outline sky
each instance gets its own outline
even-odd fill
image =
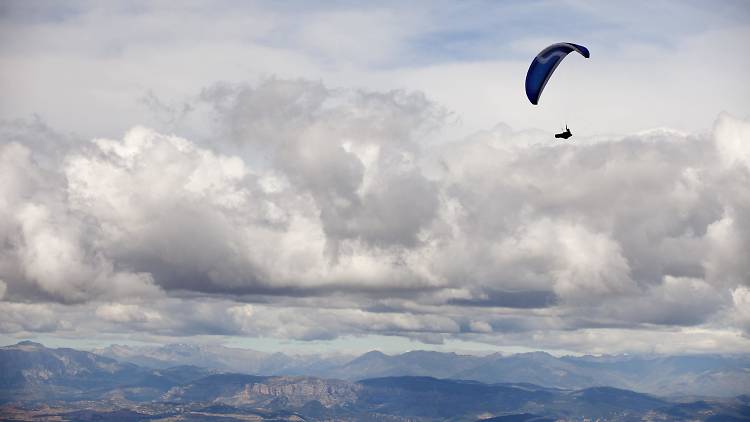
[[[285,2],[5,2],[0,6],[0,344],[32,339],[49,345],[89,348],[113,344],[209,343],[293,353],[434,350],[470,352],[544,350],[556,353],[750,353],[750,86],[747,81],[750,5],[745,1],[612,3],[575,1]],[[548,44],[563,41],[585,45],[592,52],[589,60],[573,53],[559,66],[536,107],[527,101],[522,85],[531,59]],[[562,143],[551,136],[567,124],[575,137]]]

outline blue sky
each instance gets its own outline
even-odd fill
[[[750,280],[744,253],[750,247],[749,142],[750,85],[746,83],[750,9],[746,2],[478,2],[69,2],[9,2],[0,5],[0,194],[0,339],[7,343],[29,337],[55,344],[94,346],[112,343],[217,342],[261,349],[322,350],[544,350],[575,353],[748,351]],[[544,47],[559,40],[580,43],[591,49],[591,59],[570,55],[558,69],[536,107],[528,103],[522,85],[530,60]],[[555,143],[551,135],[567,123],[575,134],[572,144]]]
[[[132,120],[143,122],[151,117],[140,99],[150,91],[166,102],[185,102],[212,83],[253,81],[270,76],[316,79],[333,86],[379,89],[417,89],[456,113],[463,125],[447,133],[446,138],[488,128],[501,121],[519,129],[555,130],[566,111],[585,134],[620,133],[663,125],[683,130],[707,130],[722,109],[742,116],[748,108],[746,84],[737,83],[748,59],[739,53],[747,36],[748,7],[742,2],[643,2],[632,5],[571,2],[475,2],[379,3],[337,2],[320,4],[291,2],[278,5],[259,2],[220,2],[209,7],[199,2],[176,5],[168,3],[101,4],[84,2],[67,4],[11,2],[4,4],[2,58],[7,77],[2,80],[6,97],[0,105],[0,115],[11,119],[37,114],[61,128],[89,136],[116,135],[127,129]],[[546,45],[563,40],[587,45],[593,53],[589,63],[575,58],[559,70],[542,107],[528,107],[520,89],[529,60]],[[686,101],[690,102],[689,110],[677,110]],[[598,114],[605,107],[610,113]]]

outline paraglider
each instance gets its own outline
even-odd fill
[[[555,70],[564,58],[573,51],[577,52],[586,58],[590,57],[589,49],[581,45],[570,43],[557,43],[547,47],[536,56],[532,62],[528,70],[525,82],[525,89],[527,97],[532,104],[537,105],[544,89]],[[569,139],[572,135],[566,124],[566,131],[555,135],[556,138]]]

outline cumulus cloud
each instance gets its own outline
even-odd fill
[[[736,325],[737,326],[744,331],[745,336],[750,336],[750,291],[747,287],[741,286],[732,291],[732,299],[733,305],[731,317]]]
[[[157,312],[152,310],[143,310],[140,306],[132,304],[108,303],[97,307],[96,312],[97,316],[111,322],[121,323],[140,322],[145,322],[155,320],[159,320],[163,317]]]
[[[0,230],[0,237],[6,246],[0,253],[4,279],[10,292],[20,292],[21,297],[39,295],[65,302],[85,301],[97,297],[111,295],[115,296],[148,293],[152,291],[152,280],[149,274],[115,270],[113,262],[107,258],[105,251],[90,244],[90,232],[97,229],[83,216],[76,214],[67,199],[66,185],[59,168],[45,168],[28,146],[11,141],[0,145],[0,161],[8,165],[3,165],[2,201],[0,210],[3,220]],[[46,151],[42,151],[40,156],[45,157]]]
[[[0,332],[5,333],[15,333],[24,332],[26,333],[55,332],[69,328],[68,322],[61,318],[61,314],[43,304],[12,303],[6,302],[0,302],[0,309],[3,315],[0,319]]]
[[[722,113],[719,117],[715,124],[714,133],[715,131],[717,149],[724,165],[728,167],[735,165],[743,166],[750,170],[750,145],[747,144],[746,140],[750,134],[750,122],[744,121],[738,121],[726,113]]]
[[[92,311],[99,320],[82,323],[81,329],[116,332],[129,329],[167,336],[206,334],[260,336],[308,340],[372,334],[400,335],[431,344],[458,337],[493,343],[504,338],[541,346],[577,348],[570,336],[589,336],[596,330],[666,330],[676,336],[688,327],[748,331],[744,305],[750,270],[744,255],[750,245],[749,163],[744,150],[750,122],[727,115],[720,116],[711,135],[694,135],[662,130],[581,143],[555,144],[539,131],[516,132],[502,125],[451,143],[434,144],[424,141],[449,115],[421,94],[400,91],[378,92],[329,88],[316,81],[267,79],[255,85],[213,85],[196,98],[195,109],[209,107],[215,138],[193,140],[140,126],[131,129],[121,138],[67,143],[55,150],[6,135],[0,146],[0,241],[0,274],[5,290],[0,328],[6,333],[56,330],[57,324],[36,301],[57,302],[79,324]],[[23,139],[47,139],[37,126],[27,125]],[[39,313],[36,326],[22,321],[29,313]]]

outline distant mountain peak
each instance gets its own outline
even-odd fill
[[[393,360],[392,357],[381,352],[376,350],[372,350],[355,358],[347,363],[345,367],[350,368],[357,366],[361,366],[368,367],[371,365],[383,365]]]
[[[43,344],[35,342],[28,340],[24,340],[11,347],[33,348],[45,349],[46,348]]]
[[[412,350],[401,354],[401,356],[442,356],[451,357],[462,356],[454,352],[441,352],[429,350]]]
[[[378,358],[386,358],[391,357],[380,351],[376,350],[372,350],[358,357],[356,360],[360,360]]]
[[[534,351],[532,352],[521,353],[518,355],[531,356],[548,357],[552,357],[554,356],[544,351]]]

